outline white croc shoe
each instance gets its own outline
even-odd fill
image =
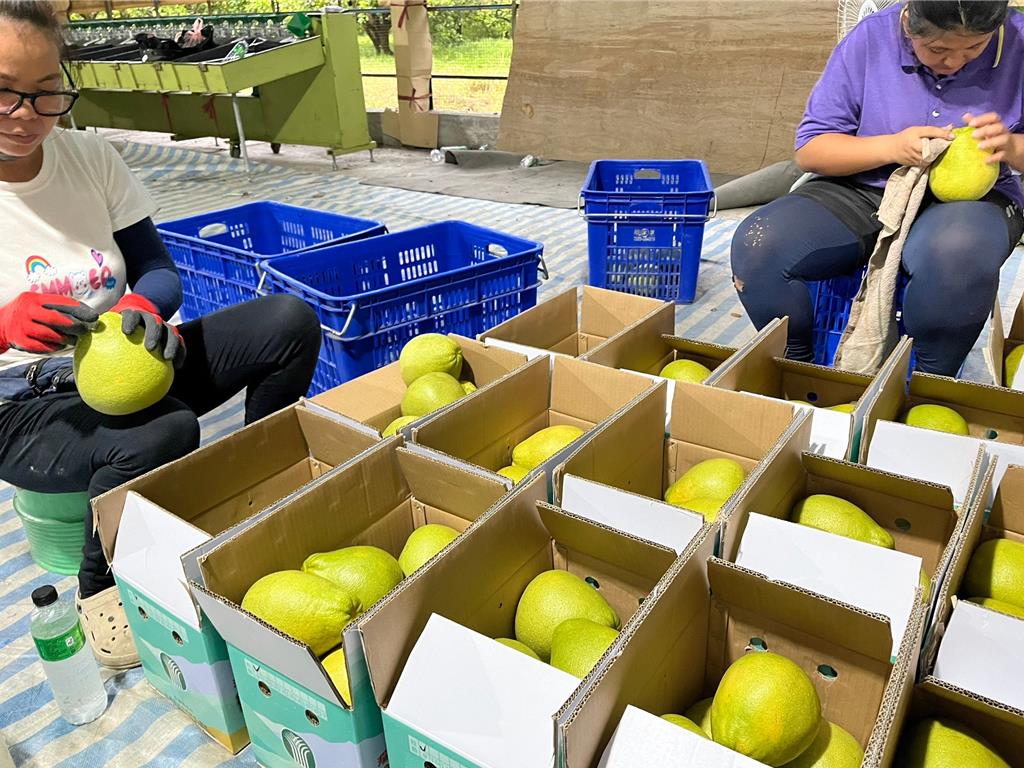
[[[111,587],[89,598],[81,599],[76,593],[76,606],[84,633],[99,663],[108,668],[115,670],[124,670],[140,665],[140,660],[117,587]]]

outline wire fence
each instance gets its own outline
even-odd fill
[[[433,109],[495,114],[500,112],[510,68],[518,0],[481,0],[475,3],[452,0],[432,0],[428,10],[433,48]],[[171,37],[190,25],[197,15],[216,13],[207,18],[218,41],[243,37],[281,40],[290,37],[284,21],[292,12],[319,10],[324,0],[247,0],[212,0],[212,2],[177,6],[161,3],[159,16],[152,8],[123,11],[120,18],[97,18],[90,20],[73,20],[68,29],[69,40],[80,45],[99,38],[113,39],[121,35],[127,40],[140,32]],[[368,109],[398,108],[390,9],[385,1],[382,7],[376,0],[344,0],[338,4],[356,15],[365,100]]]

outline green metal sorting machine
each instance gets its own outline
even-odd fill
[[[70,60],[69,67],[81,95],[70,116],[73,127],[100,127],[170,133],[175,140],[209,137],[223,138],[231,142],[232,156],[243,156],[249,169],[245,140],[269,141],[276,152],[281,144],[323,146],[330,156],[375,148],[369,136],[362,84],[355,14],[340,12],[311,13],[311,36],[252,51],[232,61],[229,57],[211,61]]]

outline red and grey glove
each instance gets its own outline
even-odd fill
[[[144,329],[144,347],[150,351],[160,350],[164,360],[173,361],[174,368],[180,368],[184,361],[186,351],[184,343],[176,327],[166,322],[160,317],[159,310],[150,300],[139,294],[126,294],[109,311],[122,314],[122,332],[126,335],[130,335],[141,325]]]
[[[12,348],[34,353],[52,353],[74,343],[77,338],[90,330],[98,319],[98,313],[90,307],[72,298],[57,295],[23,292],[12,301],[0,308],[0,353]]]

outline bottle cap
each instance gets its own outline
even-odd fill
[[[41,608],[52,604],[57,601],[58,597],[57,590],[51,585],[46,585],[33,590],[31,597],[34,605]]]

